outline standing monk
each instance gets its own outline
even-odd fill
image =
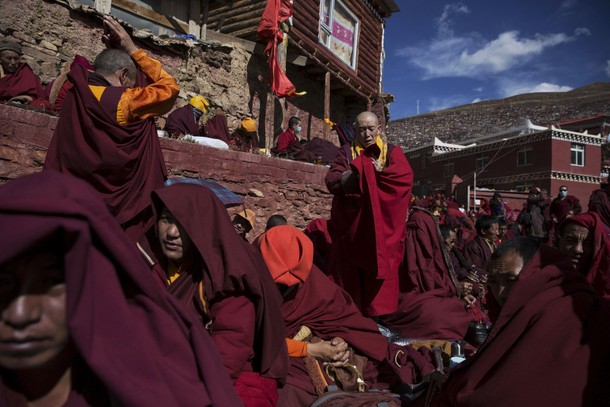
[[[383,140],[377,118],[372,112],[363,112],[356,117],[356,138],[352,144],[345,144],[332,165],[326,177],[327,188],[334,195],[329,224],[329,231],[333,241],[329,273],[334,280],[351,295],[361,311],[367,316],[380,316],[396,311],[398,302],[398,269],[404,253],[405,222],[414,174],[401,148],[387,143]]]
[[[67,173],[87,181],[100,193],[112,214],[123,227],[134,242],[151,220],[152,213],[148,207],[150,194],[154,189],[162,187],[166,174],[166,170],[153,117],[164,114],[171,109],[179,92],[179,88],[174,78],[162,69],[159,62],[151,58],[142,50],[137,48],[123,27],[107,15],[104,19],[105,32],[103,39],[108,47],[97,56],[94,62],[94,72],[90,72],[79,65],[73,66],[67,78],[75,85],[65,99],[57,126],[47,154],[44,168]],[[139,67],[151,84],[135,87]]]

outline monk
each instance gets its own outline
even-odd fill
[[[464,295],[443,242],[435,219],[430,212],[422,208],[413,207],[407,222],[405,258],[400,268],[400,293],[397,311],[379,318],[379,322],[405,338],[427,338],[449,340],[461,340],[465,338],[471,322],[486,322],[487,318],[472,295]]]
[[[290,357],[290,364],[286,385],[280,392],[278,405],[291,407],[308,406],[320,395],[320,386],[326,379],[314,374],[319,369],[313,359],[332,367],[343,366],[354,358],[350,351],[367,358],[363,375],[367,388],[399,386],[402,380],[412,383],[420,382],[423,376],[431,372],[433,367],[429,360],[408,346],[401,347],[398,354],[409,358],[402,369],[395,369],[411,375],[398,374],[390,366],[396,357],[397,349],[392,349],[372,319],[363,316],[354,304],[348,294],[330,280],[313,263],[313,244],[304,233],[289,225],[280,225],[266,231],[254,243],[260,250],[270,273],[283,297],[281,308],[288,334],[286,341]],[[314,336],[321,341],[306,340],[307,336]]]
[[[180,89],[174,78],[163,70],[159,62],[151,58],[142,50],[137,48],[123,27],[109,16],[104,16],[105,33],[103,39],[109,48],[101,52],[94,61],[95,72],[90,72],[80,65],[74,65],[68,76],[74,86],[64,100],[59,120],[49,147],[43,168],[69,174],[85,180],[95,187],[102,196],[113,215],[126,231],[131,240],[135,242],[153,220],[148,198],[153,190],[162,186],[166,176],[166,169],[153,118],[171,110]],[[135,87],[138,67],[152,84]]]
[[[178,183],[155,191],[152,195],[156,224],[139,243],[140,249],[152,268],[155,279],[194,312],[210,333],[236,391],[246,406],[276,406],[278,384],[282,384],[286,376],[287,360],[283,319],[279,311],[280,297],[257,250],[235,233],[226,209],[210,190],[199,185]]]
[[[171,138],[178,138],[184,135],[200,136],[202,132],[199,122],[202,116],[206,113],[210,103],[202,96],[198,95],[190,99],[189,103],[185,106],[175,109],[167,118],[165,128]]]
[[[259,144],[255,120],[250,117],[245,117],[241,122],[239,127],[231,134],[229,141],[229,145],[232,150],[247,152],[255,152],[259,149],[258,142]]]
[[[474,407],[554,406],[561,407],[595,406],[610,405],[610,387],[606,384],[610,373],[608,342],[610,344],[610,303],[596,294],[582,276],[573,271],[569,259],[557,251],[530,238],[517,237],[503,244],[492,256],[489,269],[489,286],[488,304],[495,325],[487,341],[473,357],[460,364],[451,374],[431,406]]]
[[[334,281],[349,293],[360,310],[367,316],[378,316],[396,312],[398,304],[399,282],[398,270],[404,253],[405,224],[413,180],[413,173],[401,148],[385,142],[381,135],[381,128],[375,115],[370,112],[363,112],[356,117],[356,138],[352,144],[344,144],[326,177],[326,184],[333,197],[329,230],[333,242],[329,272]]]
[[[495,249],[499,233],[498,219],[490,215],[481,215],[475,224],[477,235],[470,241],[465,244],[463,252],[465,256],[473,267],[478,276],[484,280],[486,273],[488,261]]]
[[[610,238],[606,232],[600,216],[595,212],[585,212],[565,219],[558,229],[558,249],[572,259],[574,270],[584,276],[599,295],[610,299]]]
[[[43,172],[14,180],[0,187],[0,222],[8,233],[2,233],[0,256],[0,406],[93,406],[97,407],[126,406],[241,406],[234,392],[210,337],[185,307],[151,280],[149,270],[112,217],[94,189],[81,180],[53,172]]]
[[[27,63],[21,62],[22,50],[21,45],[16,42],[7,40],[1,40],[0,45],[0,102],[5,102],[9,101],[14,102],[28,104],[34,100],[43,97],[43,88],[39,79],[34,73]]]

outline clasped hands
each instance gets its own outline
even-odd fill
[[[326,365],[331,365],[335,367],[340,367],[345,365],[349,361],[350,353],[347,343],[340,337],[336,337],[329,341],[324,340],[314,343],[308,343],[307,348],[308,357],[309,355],[321,361]]]

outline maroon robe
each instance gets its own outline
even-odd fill
[[[426,209],[414,207],[410,215],[407,224],[405,258],[400,270],[400,293],[398,310],[390,315],[382,316],[379,321],[402,336],[409,338],[430,338],[452,340],[462,340],[466,334],[469,323],[476,320],[475,314],[466,308],[466,303],[458,297],[458,281],[449,258],[445,251],[438,227],[432,215]]]
[[[104,92],[101,101],[97,100],[89,87],[88,73],[84,67],[75,64],[67,76],[74,86],[64,100],[59,120],[49,147],[43,169],[57,171],[75,176],[88,182],[101,194],[111,213],[125,229],[133,228],[128,233],[134,241],[142,232],[151,218],[148,210],[150,193],[155,189],[161,187],[166,177],[166,169],[153,118],[124,125],[119,125],[116,120],[116,109],[122,93],[125,88],[108,86]],[[91,74],[91,79],[99,82],[104,80],[99,75]]]
[[[78,179],[53,172],[43,172],[14,180],[0,187],[0,223],[12,233],[3,233],[1,238],[0,264],[40,243],[51,239],[64,249],[64,273],[67,290],[66,303],[66,318],[71,340],[77,351],[79,360],[73,368],[71,393],[65,406],[73,407],[118,405],[139,407],[160,406],[240,406],[208,333],[201,328],[194,317],[174,298],[155,284],[146,265],[110,214],[93,188]],[[25,400],[15,401],[13,394],[0,381],[0,407],[25,405]]]
[[[198,314],[203,324],[211,322],[208,327],[224,362],[225,366],[236,383],[236,388],[245,405],[256,405],[255,398],[272,398],[276,388],[264,387],[285,380],[288,358],[284,342],[285,332],[283,320],[279,310],[281,299],[258,251],[239,236],[235,231],[225,208],[212,192],[200,186],[191,184],[175,184],[169,187],[160,189],[152,194],[154,210],[158,216],[163,207],[167,207],[184,228],[197,250],[203,262],[199,267],[191,267],[169,286],[169,291]],[[165,282],[165,269],[159,271],[159,260],[163,258],[154,226],[147,232],[147,241],[141,241],[142,246],[149,248],[148,255],[160,276]],[[203,286],[207,311],[203,306],[199,290]],[[254,382],[247,392],[241,392],[246,381]]]
[[[176,109],[167,117],[165,128],[170,137],[176,138],[181,135],[185,135],[200,136],[200,127],[198,123],[195,119],[194,111],[192,105],[188,104],[187,105]]]
[[[593,238],[593,249],[590,260],[581,257],[580,261],[589,261],[590,264],[585,277],[599,295],[610,300],[610,238],[607,233],[599,215],[594,212],[586,212],[567,218],[560,226],[561,230],[565,229],[566,225],[570,223],[575,223],[588,229]]]
[[[554,215],[558,222],[563,221],[570,211],[573,211],[573,215],[581,213],[581,206],[578,198],[571,195],[567,195],[564,200],[557,196],[552,202],[549,210],[551,215]]]
[[[606,190],[601,189],[599,190],[595,190],[591,195],[589,200],[588,207],[589,212],[594,212],[598,214],[604,225],[606,231],[610,238],[610,200],[606,191]]]
[[[39,79],[32,70],[26,63],[22,63],[16,71],[12,74],[6,73],[0,80],[0,101],[7,101],[14,97],[24,95],[32,97],[34,99],[42,98],[44,93],[42,85]]]
[[[351,295],[359,309],[366,315],[377,316],[395,312],[398,305],[398,269],[404,253],[405,220],[407,213],[413,179],[413,174],[404,154],[400,147],[388,146],[386,166],[381,173],[374,169],[371,156],[378,154],[379,148],[375,145],[370,146],[359,156],[352,160],[350,145],[344,145],[326,176],[326,183],[329,190],[334,195],[329,224],[329,231],[333,242],[329,272],[334,281]],[[344,193],[341,184],[342,173],[351,170],[359,175],[359,189],[357,193],[351,194]]]
[[[476,407],[552,406],[557,407],[600,406],[610,405],[610,387],[607,382],[610,375],[610,349],[610,303],[595,294],[583,277],[572,271],[570,262],[557,251],[544,245],[520,273],[503,306],[487,341],[472,358],[461,364],[451,373],[440,394],[434,401],[433,406]]]
[[[474,267],[474,269],[479,276],[483,276],[487,274],[487,268],[488,262],[493,252],[486,240],[483,236],[477,234],[474,238],[465,244],[463,252],[466,258]]]
[[[217,114],[208,120],[205,124],[205,132],[208,137],[217,139],[221,140],[229,145],[230,134],[228,128],[226,115],[222,114]]]

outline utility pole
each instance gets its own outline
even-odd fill
[[[419,115],[420,111],[419,106],[420,101],[419,98],[416,102],[417,107],[416,111],[417,113],[415,114]]]

